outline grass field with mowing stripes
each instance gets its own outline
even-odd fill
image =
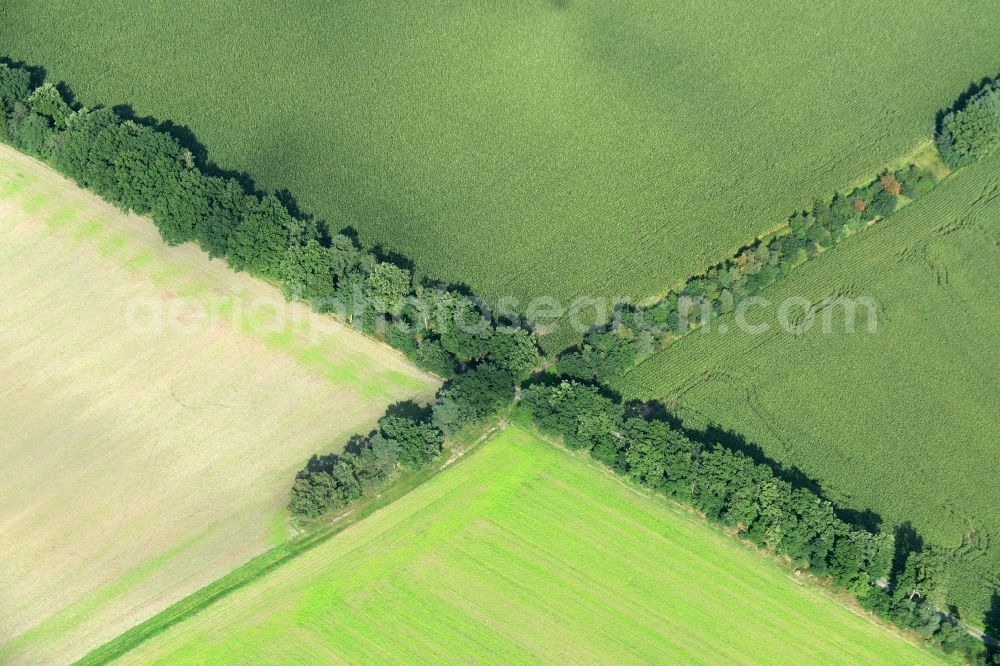
[[[715,529],[675,505],[643,494],[594,464],[545,443],[513,425],[456,464],[391,505],[126,654],[120,663],[342,663],[519,663],[544,660],[562,663],[732,663],[899,664],[934,663],[938,656],[908,642],[827,597],[825,590],[796,578],[782,566]]]

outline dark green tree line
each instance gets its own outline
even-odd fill
[[[698,443],[664,420],[646,416],[641,405],[629,406],[603,394],[599,388],[565,379],[554,385],[535,385],[524,390],[519,408],[528,413],[540,430],[561,437],[568,447],[586,450],[617,472],[647,487],[692,504],[714,522],[735,530],[739,536],[788,557],[816,574],[829,576],[836,585],[850,591],[866,609],[973,663],[992,663],[992,658],[983,642],[969,635],[959,622],[939,611],[933,600],[940,586],[941,554],[915,540],[896,536],[896,531],[869,531],[839,518],[832,503],[805,487],[796,487],[779,477],[770,465],[760,464],[746,454],[726,448],[721,442]]]
[[[233,268],[279,282],[287,298],[301,300],[395,346],[416,363],[447,380],[427,413],[415,415],[386,414],[370,434],[353,438],[344,453],[313,458],[296,477],[288,506],[296,516],[317,517],[379,489],[401,468],[419,469],[439,459],[446,435],[496,414],[514,401],[516,390],[543,362],[533,332],[495,324],[478,300],[459,289],[427,283],[416,284],[408,267],[387,260],[318,221],[293,214],[277,196],[250,191],[236,178],[206,174],[191,152],[169,133],[123,118],[110,109],[73,108],[55,85],[33,85],[29,70],[0,63],[0,139],[40,159],[121,208],[151,217],[167,243],[197,242],[211,257],[224,257]],[[711,520],[756,543],[785,555],[853,592],[867,608],[973,660],[987,659],[985,649],[937,611],[933,601],[939,575],[933,548],[901,547],[892,533],[867,531],[840,519],[830,502],[777,476],[772,468],[719,441],[698,444],[677,428],[580,381],[608,381],[627,371],[640,353],[732,309],[736,301],[756,293],[799,264],[897,208],[902,197],[913,199],[935,186],[934,174],[912,165],[792,216],[787,233],[745,249],[734,258],[714,267],[651,307],[620,312],[616,326],[587,335],[582,345],[561,356],[553,369],[563,377],[554,385],[537,384],[522,390],[521,408],[544,431],[561,437],[569,447],[584,450],[616,471],[652,489],[693,504]],[[943,119],[938,141],[943,158],[955,167],[994,150],[1000,128],[996,88],[990,86]]]

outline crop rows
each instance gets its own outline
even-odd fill
[[[799,468],[822,485],[832,497],[857,510],[871,509],[890,525],[910,520],[921,535],[939,546],[964,548],[949,567],[948,590],[964,608],[985,609],[1000,569],[997,446],[1000,436],[995,415],[1000,408],[993,379],[1000,370],[1000,356],[991,341],[1000,324],[1000,301],[983,274],[1000,264],[1000,198],[988,196],[1000,181],[1000,159],[994,156],[953,176],[933,193],[869,231],[861,242],[845,244],[807,264],[762,294],[776,304],[789,297],[803,297],[815,304],[835,294],[871,298],[878,306],[877,333],[868,335],[861,319],[853,335],[836,328],[824,335],[818,325],[800,337],[784,331],[771,319],[772,329],[762,336],[739,331],[695,333],[642,363],[619,384],[623,392],[636,398],[674,400],[692,427],[714,423],[760,445],[769,456]]]
[[[592,0],[428,8],[424,2],[409,0],[379,6],[355,0],[322,7],[300,1],[283,4],[279,21],[270,7],[229,1],[136,8],[120,0],[87,3],[41,0],[0,9],[0,37],[8,56],[45,65],[51,79],[71,81],[83,103],[132,104],[136,113],[184,123],[221,166],[250,172],[264,188],[288,188],[306,208],[412,259],[421,274],[467,284],[486,298],[589,295],[637,300],[657,295],[722,259],[811,200],[877,168],[931,134],[934,114],[973,80],[994,72],[1000,34],[992,27],[999,8],[992,2],[949,3],[903,0],[801,11],[791,5],[723,5],[687,11],[653,0],[637,0],[625,9]],[[548,342],[554,349],[574,336],[562,328]]]
[[[678,508],[644,496],[611,475],[542,442],[524,430],[512,426],[450,468],[390,506],[126,654],[119,663],[297,661],[301,662],[358,661],[464,663],[489,655],[488,661],[514,663],[538,661],[640,663],[720,661],[783,663],[933,663],[934,655],[907,643],[817,593],[815,587],[798,585],[785,571]]]

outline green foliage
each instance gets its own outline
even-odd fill
[[[444,439],[443,434],[430,423],[403,416],[387,416],[380,419],[377,430],[364,437],[354,437],[345,453],[313,458],[297,475],[290,494],[289,509],[295,516],[316,517],[345,505],[382,486],[391,476],[398,463],[410,469],[418,469],[432,462],[441,452]]]
[[[62,95],[52,83],[46,82],[30,94],[25,101],[26,107],[32,112],[49,119],[57,129],[65,129],[72,112],[68,103],[63,99]]]
[[[282,272],[281,267],[290,246],[301,246],[304,234],[304,225],[292,217],[285,206],[273,195],[268,195],[255,205],[252,209],[230,233],[227,244],[227,260],[234,269],[249,272],[263,277],[278,278]]]
[[[379,429],[381,437],[393,448],[401,464],[412,469],[417,469],[427,464],[438,456],[441,452],[444,440],[443,433],[431,424],[414,420],[409,418],[396,416],[384,416],[379,422]]]
[[[447,320],[439,326],[441,345],[461,362],[465,363],[482,358],[490,349],[490,342],[495,331],[486,316],[467,298],[457,296],[445,311]]]
[[[378,262],[368,275],[365,282],[365,293],[372,305],[378,312],[389,313],[398,311],[402,305],[403,299],[411,292],[411,276],[408,270],[387,262]]]
[[[470,371],[460,374],[441,391],[433,407],[433,421],[436,426],[446,433],[454,432],[464,425],[481,420],[493,415],[512,401],[516,381],[514,375],[508,370],[489,363],[482,363]]]
[[[15,106],[18,102],[25,102],[31,92],[31,77],[29,72],[25,69],[17,67],[12,67],[0,62],[0,116],[6,116],[13,113]]]
[[[54,134],[48,119],[40,115],[25,111],[19,104],[15,109],[14,115],[8,118],[6,134],[11,138],[13,144],[21,150],[31,155],[45,159],[50,156],[52,148],[51,140]]]
[[[539,385],[528,388],[522,393],[522,404],[529,410],[538,426],[546,432],[562,435],[569,447],[592,449],[598,440],[604,437],[610,432],[618,429],[624,414],[623,407],[601,394],[599,388],[570,381],[564,381],[553,387]]]
[[[583,343],[579,348],[560,355],[556,368],[559,373],[576,379],[610,381],[620,376],[634,365],[637,357],[637,345],[629,330],[620,326],[616,332],[594,332],[587,335]]]
[[[991,664],[988,647],[982,641],[969,635],[968,631],[956,618],[945,616],[924,598],[919,596],[895,595],[886,589],[873,588],[868,596],[860,600],[865,608],[876,613],[882,618],[914,632],[925,640],[938,646],[946,653],[960,657],[968,664]]]
[[[883,189],[879,188],[875,194],[870,205],[865,211],[873,217],[886,217],[895,211],[898,201],[896,197],[890,194]]]
[[[520,380],[525,380],[542,361],[534,334],[523,329],[517,328],[503,327],[497,329],[490,338],[487,349],[488,358],[491,363],[507,370],[516,378]]]
[[[332,476],[326,471],[303,471],[298,473],[292,488],[289,509],[293,514],[308,517],[315,517],[320,515],[334,507],[340,507],[343,503],[344,499]]]
[[[418,366],[445,379],[452,379],[458,374],[458,368],[455,357],[445,350],[439,341],[432,339],[427,339],[420,342],[414,358]]]
[[[242,187],[235,179],[211,177],[204,178],[206,207],[203,215],[196,219],[195,236],[200,246],[212,257],[225,257],[228,250],[229,237],[242,219],[249,215],[256,203],[256,198],[247,195]]]
[[[930,195],[894,214],[888,225],[878,225],[862,240],[838,248],[775,284],[765,296],[774,303],[797,297],[821,306],[810,332],[793,337],[770,320],[772,329],[760,335],[738,330],[731,315],[718,320],[731,331],[725,335],[694,335],[650,356],[611,387],[632,399],[671,403],[690,428],[705,428],[709,423],[761,447],[764,454],[802,471],[842,497],[851,497],[850,508],[872,510],[887,526],[910,520],[930,544],[949,545],[949,557],[942,565],[947,601],[973,622],[981,617],[992,589],[1000,588],[1000,513],[1000,488],[994,482],[996,465],[975,462],[996,460],[1000,425],[990,414],[1000,413],[1000,397],[981,382],[1000,372],[1000,354],[994,340],[1000,327],[1000,299],[990,281],[982,279],[984,267],[1000,265],[999,199],[983,196],[1000,185],[1000,155],[993,153],[940,184]],[[904,189],[919,172],[915,169],[895,177]],[[865,297],[874,309],[860,303],[852,316],[849,296]],[[955,552],[972,528],[977,536]],[[831,323],[830,333],[822,333],[825,316]],[[867,334],[869,320],[876,324],[875,334]],[[847,320],[854,321],[854,334],[848,332]]]
[[[285,296],[290,300],[309,300],[321,304],[332,298],[335,292],[335,284],[339,274],[334,250],[322,246],[319,241],[311,238],[303,244],[294,243],[288,246],[279,265],[276,277],[282,285]]]
[[[419,342],[411,326],[402,321],[394,321],[389,324],[385,334],[385,342],[401,352],[410,360],[416,363],[416,357],[419,351]],[[425,371],[430,369],[424,367]]]
[[[968,164],[992,152],[1000,143],[1000,83],[992,83],[985,86],[960,108],[951,111],[942,119],[940,130],[936,138],[939,150],[946,164],[954,168]]]
[[[910,165],[907,169],[896,171],[893,176],[901,185],[901,193],[905,196],[911,199],[915,199],[932,190],[937,184],[937,178],[933,173],[920,168],[915,165]]]
[[[699,447],[687,438],[663,421],[632,417],[624,422],[622,434],[626,442],[625,453],[628,474],[637,481],[655,490],[681,498],[691,500],[691,482],[695,469],[695,455]]]
[[[355,438],[354,447],[361,449],[359,453],[348,451],[341,454],[332,454],[321,457],[314,456],[305,469],[298,473],[291,491],[289,509],[293,514],[306,517],[315,517],[355,500],[379,485],[389,477],[395,465],[396,457],[395,447],[387,444],[376,433],[369,439]]]

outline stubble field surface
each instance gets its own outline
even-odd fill
[[[393,401],[432,396],[438,382],[415,369],[393,351],[300,306],[285,304],[278,290],[232,271],[190,246],[167,248],[149,221],[118,212],[31,159],[0,146],[0,457],[3,461],[0,495],[0,662],[66,663],[288,537],[284,508],[294,473],[312,453],[342,445],[350,434],[366,431]]]

